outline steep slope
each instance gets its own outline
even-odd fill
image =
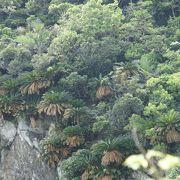
[[[129,155],[139,153],[132,136],[132,129],[136,128],[140,142],[145,149],[153,149],[179,156],[180,149],[180,93],[180,32],[179,1],[137,0],[116,2],[109,0],[100,1],[96,0],[22,0],[4,1],[0,0],[0,114],[1,118],[0,135],[0,149],[1,153],[0,176],[2,180],[41,179],[53,180],[57,178],[57,168],[60,179],[75,180],[98,180],[139,179],[139,174],[129,169],[122,164]],[[141,174],[142,179],[147,177]]]

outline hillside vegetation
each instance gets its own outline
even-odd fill
[[[0,113],[5,119],[16,123],[17,116],[25,116],[27,121],[31,122],[31,126],[35,128],[37,119],[44,121],[48,120],[52,121],[48,134],[40,143],[41,159],[51,167],[59,167],[64,173],[64,177],[70,180],[117,180],[122,178],[126,179],[133,171],[122,164],[129,155],[140,153],[132,136],[132,130],[136,129],[140,145],[146,149],[151,149],[179,156],[180,152],[180,15],[180,0],[133,0],[129,1],[93,0],[0,0]],[[170,174],[169,178],[180,176],[180,170],[177,166]]]

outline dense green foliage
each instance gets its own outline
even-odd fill
[[[132,128],[136,128],[141,142],[145,149],[150,148],[169,153],[180,155],[180,43],[180,4],[178,0],[151,0],[137,1],[139,0],[114,2],[110,0],[17,0],[0,0],[0,113],[8,120],[13,121],[18,116],[24,114],[30,122],[31,116],[41,120],[48,119],[52,121],[47,137],[40,142],[41,156],[50,166],[60,166],[65,173],[65,177],[70,180],[87,180],[97,179],[116,180],[129,175],[131,171],[122,165],[125,158],[138,151],[135,146],[131,133]]]

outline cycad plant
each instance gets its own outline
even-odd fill
[[[64,147],[63,146],[61,143],[57,144],[54,144],[52,141],[52,136],[51,138],[47,138],[41,141],[40,145],[41,151],[41,158],[46,161],[49,166],[54,167],[58,164],[59,161],[65,158],[69,155],[69,152],[68,148]]]
[[[167,114],[161,116],[159,120],[157,121],[157,125],[156,130],[161,136],[165,137],[165,139],[167,143],[180,142],[180,114],[174,110],[173,109],[169,111],[167,112],[169,113],[165,113]]]
[[[10,114],[14,116],[16,116],[16,113],[24,109],[25,108],[25,104],[20,94],[18,94],[18,85],[19,87],[18,81],[10,79],[3,82],[1,87],[0,88],[0,109],[2,113]]]
[[[119,165],[123,162],[124,158],[123,154],[120,151],[119,153],[119,148],[120,142],[119,138],[115,138],[113,139],[103,140],[92,146],[92,150],[94,154],[98,154],[102,156],[101,160],[101,164],[104,166],[113,165]]]
[[[2,113],[9,114],[13,116],[16,116],[19,112],[24,110],[25,108],[26,110],[26,106],[21,97],[19,94],[14,94],[16,95],[4,95],[2,96],[1,94],[0,99],[0,110]]]
[[[99,80],[100,78],[100,85],[96,91],[96,98],[100,100],[112,95],[113,95],[113,91],[111,87],[109,85],[109,81],[108,77],[104,77],[103,79],[100,75]]]
[[[97,99],[101,99],[108,96],[113,94],[113,92],[111,88],[107,86],[101,86],[97,89],[96,94]]]
[[[43,79],[39,79],[37,80],[36,80],[29,84],[21,88],[21,93],[23,94],[27,94],[25,93],[30,94],[37,94],[35,93],[39,94],[41,89],[49,87],[51,85],[51,81]]]
[[[17,80],[13,79],[10,79],[6,80],[4,83],[3,81],[1,88],[0,86],[1,90],[0,91],[2,92],[2,96],[4,94],[8,94],[7,93],[12,95],[13,94],[16,92],[17,92],[18,86],[19,85]]]
[[[140,77],[144,76],[144,72],[143,71],[140,67],[135,64],[133,64],[129,62],[125,64],[123,63],[116,63],[116,65],[114,67],[114,71],[109,74],[112,75],[112,79],[117,83],[121,84],[125,83],[126,80],[130,79],[134,76]]]
[[[83,150],[80,150],[80,159],[85,162],[85,164],[84,169],[85,169],[81,176],[81,180],[87,180],[91,177],[93,169],[97,168],[95,166],[95,160],[93,156],[91,151],[89,150],[84,150],[84,153]]]
[[[73,179],[77,178],[78,179],[85,180],[92,179],[88,177],[90,177],[91,171],[93,168],[93,158],[90,150],[86,149],[82,149],[75,152],[72,155],[72,156],[65,160],[60,163],[60,168],[64,173],[65,178],[69,179]]]
[[[63,114],[65,111],[65,110],[69,108],[68,101],[68,99],[69,95],[65,92],[56,92],[52,91],[48,92],[47,91],[44,95],[43,93],[42,99],[38,105],[37,107],[39,115],[43,113],[49,116],[63,116]]]
[[[49,166],[54,167],[60,162],[58,161],[65,159],[63,158],[67,158],[70,153],[68,147],[63,145],[63,142],[61,138],[62,134],[62,130],[61,128],[57,128],[54,124],[51,124],[49,128],[48,137],[42,140],[41,139],[40,146],[40,157],[44,160],[46,161]]]
[[[74,125],[78,124],[78,126],[86,114],[86,107],[77,106],[75,107],[70,107],[65,110],[63,116],[64,120],[66,120],[70,118],[71,119],[71,123]]]
[[[46,89],[51,86],[52,83],[53,85],[53,81],[49,79],[44,75],[45,76],[41,75],[40,75],[37,73],[33,73],[25,75],[22,79],[23,84],[20,88],[21,93],[24,94],[40,94],[40,92],[44,89]]]
[[[64,129],[63,131],[64,145],[65,143],[68,147],[73,148],[79,147],[80,145],[84,144],[84,140],[85,142],[83,135],[83,131],[81,127],[77,125],[75,126],[70,126]]]

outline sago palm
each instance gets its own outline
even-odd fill
[[[96,98],[99,99],[104,99],[102,98],[107,97],[113,94],[113,93],[112,89],[108,86],[101,86],[97,89],[96,94]]]
[[[40,90],[44,89],[50,86],[51,85],[51,81],[49,80],[43,79],[39,79],[37,80],[36,80],[25,86],[22,86],[21,89],[20,88],[22,94],[27,94],[25,93],[30,94],[39,94],[40,92]]]
[[[26,110],[26,106],[25,104],[21,98],[19,94],[14,94],[16,95],[11,95],[7,96],[9,95],[0,96],[0,111],[3,113],[7,114],[11,114],[12,116],[16,116],[19,112],[24,110],[25,108]]]
[[[41,91],[42,90],[47,88],[51,86],[52,83],[53,85],[53,81],[49,79],[47,79],[49,78],[45,76],[47,75],[39,75],[38,73],[36,74],[28,74],[23,76],[22,79],[23,84],[20,88],[21,93],[24,94],[39,94]]]
[[[120,152],[119,151],[119,146],[120,142],[119,138],[114,138],[116,139],[110,139],[103,141],[101,141],[96,144],[92,146],[92,150],[94,154],[99,154],[103,157],[101,159],[101,163],[103,166],[107,166],[112,164],[119,165],[123,162],[124,157],[122,153]]]
[[[71,107],[67,108],[64,112],[63,116],[64,120],[71,118],[69,119],[71,119],[73,124],[75,125],[76,124],[80,124],[81,120],[85,116],[86,110],[86,108],[84,107]]]
[[[110,86],[108,77],[103,77],[100,75],[98,82],[99,80],[99,86],[96,91],[96,98],[100,100],[112,95],[113,95],[113,91]]]
[[[63,134],[64,144],[66,144],[68,147],[73,148],[78,147],[82,144],[84,144],[84,138],[82,132],[82,128],[80,126],[76,125],[77,126],[70,126],[66,128],[63,130]]]
[[[56,145],[53,143],[51,138],[49,138],[42,140],[40,143],[41,158],[46,161],[49,166],[54,167],[58,164],[59,161],[65,158],[69,155],[69,152],[67,148],[62,146],[62,144],[60,143],[57,145]]]
[[[60,92],[62,93],[56,92],[51,91],[46,93],[42,96],[42,100],[40,102],[37,107],[38,111],[39,114],[43,113],[49,116],[62,116],[65,111],[65,110],[69,108],[68,104],[66,104],[66,96],[69,96],[64,92]]]
[[[109,74],[111,75],[113,80],[117,83],[125,83],[125,81],[131,78],[133,77],[131,76],[143,76],[144,73],[142,69],[135,64],[129,63],[123,64],[125,63],[117,63],[115,67],[114,65],[114,71]]]
[[[167,142],[167,143],[180,142],[180,114],[174,110],[173,109],[171,110],[166,114],[161,116],[159,120],[157,121],[157,125],[156,129],[158,133],[162,136],[164,136]]]
[[[14,79],[8,79],[10,80],[6,80],[5,83],[4,81],[1,87],[1,90],[3,94],[7,93],[14,94],[12,93],[17,92],[18,85],[18,81]]]

